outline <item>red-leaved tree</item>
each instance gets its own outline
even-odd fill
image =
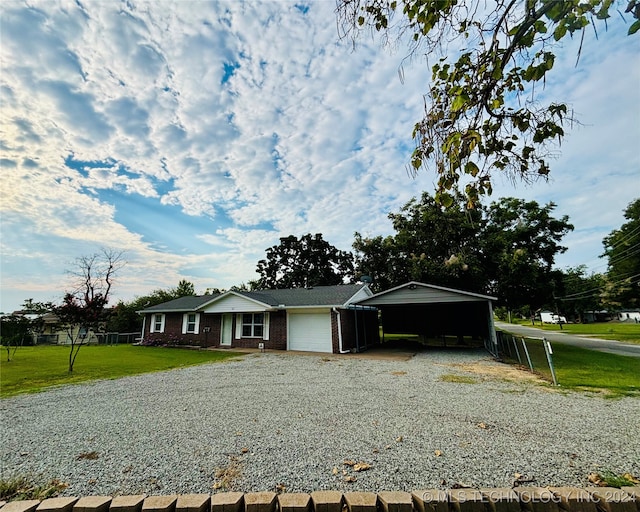
[[[75,278],[75,287],[74,291],[66,293],[61,305],[53,307],[53,312],[65,327],[71,344],[68,372],[72,373],[77,355],[80,349],[90,338],[92,334],[100,331],[101,327],[107,320],[106,309],[115,275],[124,264],[122,257],[122,252],[104,249],[99,253],[78,258],[75,263],[76,267],[71,273]]]

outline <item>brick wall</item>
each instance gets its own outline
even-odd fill
[[[210,347],[220,347],[222,318],[221,314],[200,314],[199,334],[182,334],[183,313],[165,313],[164,333],[150,333],[152,315],[147,315],[146,319],[144,336],[145,342],[154,341],[158,344],[165,344]],[[268,341],[260,338],[236,338],[236,328],[237,316],[233,314],[232,339],[231,348],[258,348],[259,343],[264,343],[265,349],[280,350],[287,350],[287,315],[285,310],[269,312],[270,333]],[[368,347],[379,342],[379,335],[376,311],[358,311],[357,315],[359,347],[363,348],[366,338]],[[340,321],[342,332],[343,350],[350,350],[356,348],[355,312],[351,310],[340,310]],[[331,332],[333,353],[339,353],[338,315],[331,310]],[[210,330],[205,333],[207,326]]]
[[[200,331],[197,338],[200,342],[199,345],[205,347],[216,347],[220,345],[221,337],[221,327],[222,323],[220,314],[202,314],[200,322]],[[205,332],[205,328],[209,328],[209,333]]]
[[[282,310],[280,311],[274,311],[269,313],[269,327],[270,331],[268,340],[264,340],[260,338],[236,338],[236,315],[234,315],[232,347],[247,348],[258,348],[259,343],[264,343],[264,349],[287,350],[287,326],[286,311]]]
[[[270,333],[269,348],[285,350],[287,349],[287,318],[286,311],[282,310],[280,311],[270,312]]]
[[[102,496],[49,498],[42,501],[30,500],[0,503],[0,512],[640,512],[640,486],[621,488],[525,487],[484,489],[416,490],[410,493],[396,491],[362,492],[317,491],[310,493],[295,493],[255,492],[250,493],[224,492],[211,495],[205,494],[150,496],[143,495],[110,497]]]
[[[199,334],[182,334],[183,313],[166,313],[165,317],[164,333],[150,332],[152,319],[153,315],[146,315],[144,338],[145,341],[156,340],[161,343],[198,346],[207,347],[216,347],[220,345],[221,329],[221,315],[217,314],[200,314]],[[205,326],[209,328],[209,332],[206,332]]]

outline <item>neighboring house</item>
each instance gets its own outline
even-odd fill
[[[205,347],[232,347],[340,353],[362,348],[379,342],[377,309],[355,305],[356,301],[369,297],[372,293],[366,284],[309,287],[255,291],[231,290],[218,295],[190,296],[180,298],[139,311],[144,316],[142,344],[166,344],[195,345]]]
[[[617,320],[625,322],[631,322],[640,323],[640,310],[624,310],[617,313]]]
[[[80,330],[80,326],[73,326],[70,328],[61,324],[57,316],[53,313],[48,313],[42,314],[42,324],[41,331],[35,335],[37,344],[71,344],[73,338],[75,340],[79,339]],[[82,339],[84,343],[99,343],[99,337],[91,330],[86,333],[81,333],[85,336]]]
[[[565,317],[561,315],[558,315],[552,312],[548,311],[541,311],[540,313],[541,321],[544,323],[550,323],[554,324],[563,323],[568,323]]]

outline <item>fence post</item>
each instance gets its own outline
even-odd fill
[[[553,353],[550,342],[545,338],[543,338],[543,345],[545,349],[545,352],[551,373],[554,385],[556,386],[558,385],[553,364],[552,357],[552,353]]]
[[[514,346],[517,357],[519,364],[522,364],[522,360],[517,345],[517,339],[513,336],[511,336],[511,340]]]
[[[529,366],[532,372],[534,369],[534,367],[531,360],[528,349],[526,343],[526,342],[524,337],[521,338],[524,350]]]

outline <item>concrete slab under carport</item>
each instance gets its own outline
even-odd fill
[[[358,305],[378,307],[381,312],[383,332],[397,334],[415,334],[428,338],[445,336],[466,337],[480,337],[495,345],[495,327],[493,323],[492,301],[496,299],[490,296],[432,285],[413,281],[358,301]]]

